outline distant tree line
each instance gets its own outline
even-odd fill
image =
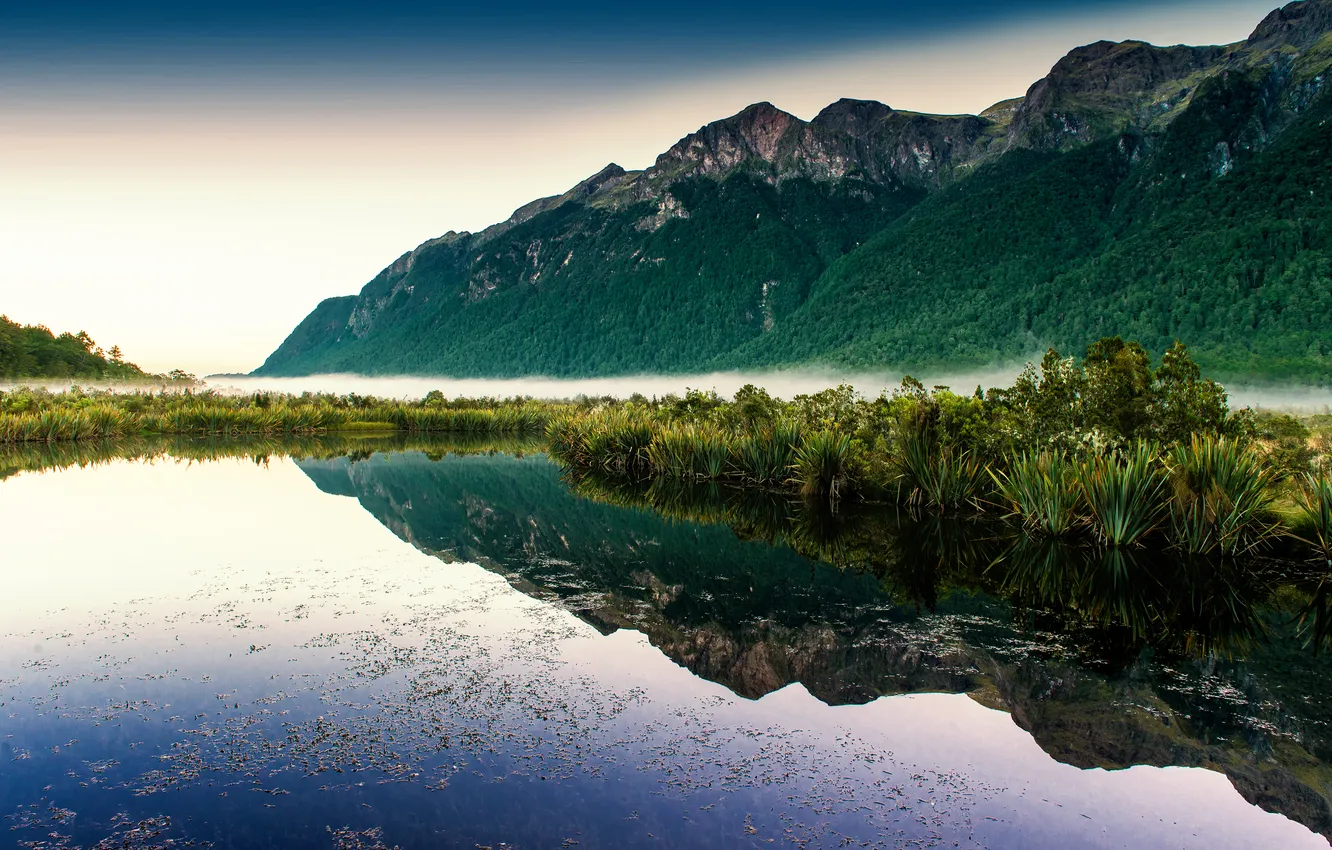
[[[44,325],[21,325],[12,321],[6,316],[0,315],[0,378],[86,378],[128,380],[153,378],[133,363],[126,361],[118,345],[104,351],[86,332],[55,334]]]

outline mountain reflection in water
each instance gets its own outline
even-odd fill
[[[1157,562],[1011,538],[1003,525],[934,520],[850,505],[836,512],[764,493],[567,478],[531,444],[345,435],[295,440],[156,440],[0,448],[0,520],[6,533],[0,621],[0,835],[18,847],[277,847],[315,850],[496,846],[652,847],[903,846],[996,848],[1325,846],[1328,824],[1327,676],[1305,640],[1320,635],[1325,589],[1274,562],[1240,565]]]
[[[635,628],[676,663],[747,698],[757,698],[797,681],[828,704],[864,703],[884,695],[918,692],[968,693],[980,703],[1007,711],[1054,759],[1080,767],[1199,766],[1224,772],[1247,800],[1332,835],[1332,754],[1326,730],[1332,715],[1332,689],[1297,620],[1322,593],[1278,562],[1206,563],[1126,551],[1099,552],[1013,535],[1002,526],[844,505],[838,512],[774,494],[660,480],[638,484],[567,476],[542,457],[477,456],[436,463],[420,454],[299,461],[300,468],[324,491],[352,497],[400,538],[440,558],[480,563],[528,595],[558,602],[605,633]]]

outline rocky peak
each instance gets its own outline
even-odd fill
[[[1013,114],[1006,147],[1057,148],[1091,141],[1132,128],[1144,129],[1163,114],[1188,101],[1189,81],[1217,66],[1230,53],[1227,47],[1156,46],[1139,41],[1113,42],[1101,41],[1074,49],[1058,61],[1047,76],[1033,84]]]
[[[1163,82],[1181,79],[1210,66],[1226,54],[1226,48],[1213,46],[1196,47],[1184,46],[1158,47],[1141,41],[1111,42],[1102,41],[1072,51],[1059,61],[1046,79],[1050,85],[1068,94],[1102,94],[1132,98],[1153,90]]]
[[[614,163],[610,163],[595,174],[579,183],[563,197],[569,200],[579,200],[584,199],[604,189],[615,185],[622,181],[629,174],[623,168]]]
[[[813,119],[812,124],[832,130],[844,132],[857,137],[866,135],[871,129],[895,113],[891,107],[878,101],[843,98],[826,107]]]
[[[766,102],[750,106],[733,116],[710,123],[682,139],[657,159],[654,170],[663,174],[712,174],[731,170],[748,160],[757,159],[770,164],[776,163],[783,152],[794,143],[806,124],[799,119]]]
[[[1300,48],[1313,45],[1332,29],[1332,0],[1297,0],[1268,14],[1260,23],[1245,43],[1247,47],[1266,48],[1281,44],[1288,44]]]

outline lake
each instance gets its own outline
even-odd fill
[[[1332,829],[1332,682],[1294,619],[1296,590],[1273,578],[1190,573],[1175,564],[1073,561],[1067,552],[1019,547],[982,528],[850,507],[837,514],[760,494],[571,480],[534,445],[360,439],[222,445],[179,440],[126,446],[9,450],[0,460],[4,591],[0,605],[0,841],[14,847],[583,848],[653,847],[1326,848]]]

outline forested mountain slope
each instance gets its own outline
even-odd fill
[[[674,372],[820,362],[856,367],[920,367],[985,363],[1029,355],[1050,345],[1074,350],[1101,336],[1121,333],[1159,351],[1179,337],[1217,374],[1332,378],[1332,352],[1322,331],[1332,320],[1332,210],[1327,197],[1332,108],[1325,83],[1332,56],[1332,0],[1303,0],[1271,13],[1245,42],[1215,48],[1102,42],[1073,50],[1019,100],[998,104],[979,116],[924,116],[865,101],[838,101],[808,123],[763,103],[688,135],[641,173],[610,166],[564,195],[532,202],[506,222],[476,234],[450,233],[404,254],[356,295],[321,302],[257,372],[274,375],[333,371],[503,376]]]

